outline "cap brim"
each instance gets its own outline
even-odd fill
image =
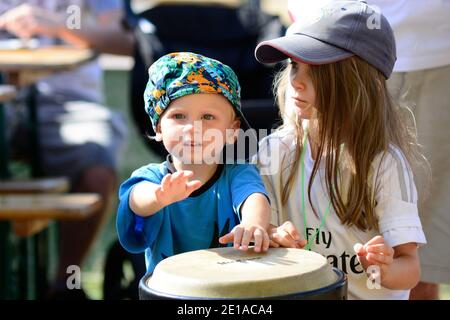
[[[317,64],[317,65],[339,61],[350,57],[354,55],[353,53],[335,46],[321,41],[303,34],[292,34],[287,36],[261,42],[255,49],[255,56],[258,61],[262,63],[275,63],[290,58],[301,61],[308,64]]]

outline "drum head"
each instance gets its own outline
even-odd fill
[[[157,265],[152,276],[146,282],[147,287],[153,292],[162,296],[170,296],[194,298],[257,298],[281,296],[323,288],[332,284],[338,280],[338,276],[324,257],[317,253],[300,249],[280,248],[272,248],[266,253],[256,253],[251,249],[246,252],[227,247],[223,248],[193,251],[173,256],[164,260]]]

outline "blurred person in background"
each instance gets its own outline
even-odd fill
[[[104,100],[102,82],[102,71],[96,59],[70,71],[58,73],[42,79],[36,84],[37,92],[37,105],[42,173],[46,176],[66,176],[70,179],[72,192],[98,193],[102,199],[102,207],[90,217],[83,221],[60,222],[59,262],[56,279],[49,290],[48,298],[63,299],[83,299],[87,298],[83,290],[68,290],[66,283],[68,266],[72,265],[81,266],[98,233],[107,213],[112,194],[116,189],[116,167],[126,134],[126,125],[121,115],[104,106]],[[121,0],[28,0],[2,0],[0,4],[0,29],[3,35],[7,34],[22,39],[36,39],[40,45],[66,44],[84,48],[88,47],[98,52],[126,55],[131,55],[134,41],[132,34],[123,28],[124,6]],[[27,158],[27,129],[24,121],[19,120],[12,136],[13,154],[21,158]],[[79,18],[79,26],[73,24]]]

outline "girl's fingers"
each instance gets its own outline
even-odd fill
[[[279,244],[284,247],[296,248],[296,243],[294,239],[287,233],[283,231],[282,231],[272,234],[272,240],[273,240]]]
[[[299,241],[295,241],[297,245],[297,248],[302,249],[307,245],[307,240],[303,239]]]
[[[368,253],[366,256],[367,261],[372,264],[391,264],[393,261],[393,257],[379,254],[372,253]]]
[[[395,255],[394,254],[394,249],[386,244],[384,243],[382,244],[378,244],[370,245],[366,246],[366,251],[371,253],[375,253],[391,256]]]
[[[365,242],[365,246],[371,245],[384,243],[384,238],[380,235],[378,235],[374,237],[366,243]]]
[[[281,225],[278,229],[280,229],[280,228],[289,234],[292,238],[293,239],[299,241],[301,240],[301,237],[297,230],[291,221],[287,221]]]
[[[269,246],[275,248],[281,247],[280,246],[280,245],[274,241],[272,240],[269,241]]]
[[[355,252],[359,256],[363,256],[367,253],[366,252],[364,248],[364,245],[360,243],[356,243],[353,248]]]

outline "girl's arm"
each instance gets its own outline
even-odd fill
[[[368,241],[365,245],[359,244],[355,244],[355,250],[358,255],[359,260],[365,270],[372,265],[376,266],[375,271],[379,268],[379,276],[380,284],[388,289],[401,290],[411,289],[417,284],[420,278],[420,265],[418,256],[416,243],[408,243],[392,247],[388,246],[382,236],[377,236]]]
[[[193,176],[192,171],[178,171],[173,174],[167,174],[162,180],[160,185],[145,181],[140,183],[133,187],[132,191],[130,192],[129,203],[131,210],[137,215],[144,217],[152,215],[168,205],[175,202],[180,201],[186,198],[194,191],[201,187],[201,182],[197,180],[189,181],[189,178]]]
[[[254,241],[254,252],[267,251],[269,246],[269,237],[267,232],[269,225],[271,211],[269,203],[265,195],[258,193],[253,193],[245,200],[241,207],[241,214],[242,218],[241,223],[237,226],[229,233],[220,238],[219,242],[223,244],[230,242],[232,242],[235,249],[247,250],[250,241]]]

